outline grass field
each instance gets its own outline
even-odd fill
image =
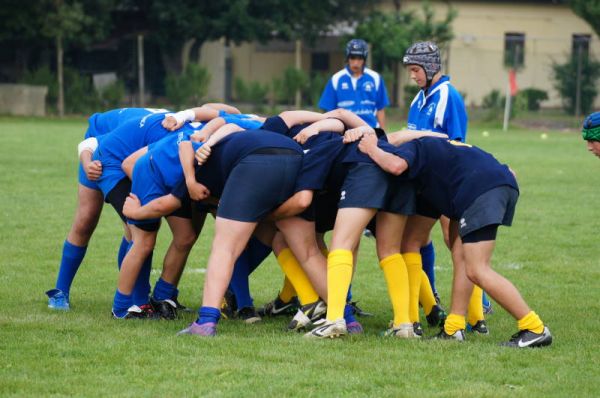
[[[222,321],[217,338],[175,337],[175,333],[195,318],[193,313],[173,322],[118,322],[109,316],[117,275],[115,258],[122,231],[115,213],[107,207],[71,291],[72,311],[60,314],[48,310],[44,291],[54,286],[62,244],[72,220],[76,197],[76,147],[86,127],[84,118],[67,120],[0,118],[0,356],[0,396],[409,396],[414,397],[443,396],[479,397],[598,396],[600,389],[600,286],[600,249],[598,232],[600,216],[600,161],[587,152],[579,134],[547,131],[547,139],[540,139],[541,131],[517,130],[503,133],[492,126],[471,126],[468,141],[490,151],[517,171],[522,193],[513,227],[501,229],[494,259],[495,269],[511,279],[552,330],[556,341],[549,349],[511,350],[497,346],[517,330],[513,319],[497,306],[488,320],[491,336],[475,336],[465,343],[395,340],[378,337],[392,315],[383,279],[376,260],[373,240],[363,239],[353,290],[362,307],[376,316],[362,319],[365,335],[332,341],[305,341],[300,335],[283,333],[287,320],[277,319],[250,326],[234,321]],[[212,231],[210,221],[192,254],[180,286],[182,303],[198,308]],[[275,297],[283,277],[272,257],[253,274],[251,286],[257,306]],[[436,227],[434,238],[438,250],[437,275],[443,303],[448,303],[451,272],[449,256]],[[154,259],[158,269],[170,236],[162,232]]]

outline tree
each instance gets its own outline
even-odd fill
[[[562,99],[563,107],[568,113],[573,114],[577,113],[577,78],[578,62],[576,58],[570,57],[564,64],[552,63],[554,84],[556,89],[560,94]],[[580,79],[580,111],[586,114],[592,110],[593,104],[598,92],[596,87],[596,83],[600,77],[600,63],[588,57],[585,58],[580,66]]]
[[[570,0],[569,3],[572,9],[576,14],[587,22],[592,28],[599,37],[600,35],[600,0]]]
[[[372,45],[373,59],[374,63],[383,69],[390,69],[394,72],[393,91],[393,102],[397,104],[400,99],[399,92],[399,65],[407,48],[415,41],[431,40],[437,43],[439,47],[443,48],[453,39],[452,23],[458,13],[453,8],[449,8],[443,20],[436,20],[434,10],[428,2],[424,2],[420,12],[402,10],[398,1],[396,7],[396,13],[386,14],[379,12],[374,12],[362,23],[356,28],[356,36],[364,38]]]

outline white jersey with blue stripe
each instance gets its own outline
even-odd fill
[[[350,70],[346,67],[332,76],[324,90],[319,102],[319,107],[324,110],[328,111],[339,108],[346,109],[358,115],[372,127],[379,127],[376,115],[377,111],[381,110],[389,105],[389,100],[383,79],[378,73],[368,68],[364,68],[363,74],[359,78],[354,78]]]
[[[420,90],[412,101],[408,116],[408,129],[415,130],[429,130],[435,132],[447,134],[450,139],[464,142],[466,137],[468,120],[465,106],[462,97],[454,87],[450,84],[448,76],[442,76],[439,81],[430,87],[426,95],[424,90]]]

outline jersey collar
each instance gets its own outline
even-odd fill
[[[435,93],[440,90],[443,85],[449,85],[449,83],[450,77],[446,75],[442,75],[442,77],[435,84],[431,86],[428,92],[427,96],[425,96],[424,92],[425,91],[421,89],[419,92],[419,96],[421,97],[421,103],[420,110],[421,108],[422,110],[426,103],[428,98],[429,98]]]

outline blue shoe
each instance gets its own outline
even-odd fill
[[[48,308],[56,310],[66,311],[70,310],[69,295],[64,293],[61,289],[52,289],[46,292],[49,298],[48,303]]]
[[[186,328],[178,332],[177,335],[193,335],[205,337],[212,337],[216,336],[217,331],[216,330],[216,323],[210,322],[202,324],[201,325],[195,322],[193,322]]]

